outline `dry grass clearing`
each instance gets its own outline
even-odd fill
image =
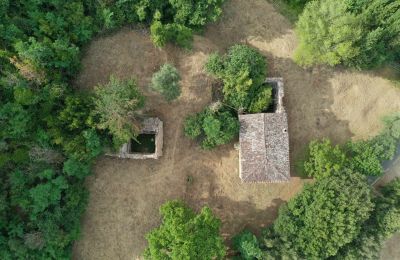
[[[292,163],[298,158],[309,140],[321,137],[328,137],[339,143],[349,138],[362,138],[378,133],[380,126],[380,117],[391,112],[400,110],[400,89],[393,88],[390,82],[373,74],[330,69],[322,67],[305,70],[294,64],[291,57],[296,44],[296,38],[291,24],[283,17],[265,0],[255,0],[249,1],[231,0],[226,3],[221,21],[208,27],[202,36],[195,36],[193,51],[184,51],[171,45],[161,50],[153,47],[146,31],[126,28],[114,34],[94,40],[87,50],[83,62],[83,70],[75,85],[81,88],[90,88],[99,83],[105,83],[111,74],[124,78],[135,77],[147,97],[147,113],[161,118],[164,122],[164,156],[159,160],[122,160],[104,157],[98,160],[92,176],[88,178],[87,184],[90,191],[90,201],[82,223],[82,238],[74,246],[74,258],[87,260],[108,259],[136,259],[146,246],[144,234],[160,223],[158,208],[166,200],[178,198],[186,201],[191,206],[198,209],[207,203],[223,221],[222,234],[228,237],[246,227],[256,230],[271,223],[276,216],[278,207],[298,192],[305,181],[295,176],[288,184],[241,184],[238,174],[238,153],[231,144],[212,151],[203,151],[193,142],[184,137],[181,124],[187,115],[199,111],[211,101],[213,80],[205,75],[203,67],[208,55],[215,51],[221,51],[236,43],[247,43],[259,49],[268,59],[270,76],[284,77],[286,94],[285,101],[289,116],[290,144]],[[182,96],[170,105],[147,88],[152,74],[165,62],[173,63],[180,71],[182,78]]]

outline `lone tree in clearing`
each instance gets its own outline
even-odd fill
[[[187,259],[205,260],[212,259],[223,259],[225,255],[226,251],[222,238],[219,233],[221,222],[212,213],[211,208],[204,207],[199,214],[195,214],[192,210],[179,201],[170,201],[161,206],[160,213],[162,216],[162,224],[157,228],[148,233],[146,237],[148,241],[149,246],[145,251],[144,255],[145,259],[157,260],[162,259],[172,259],[176,260]]]
[[[105,85],[96,87],[95,93],[96,95],[94,113],[99,116],[99,121],[98,128],[108,130],[113,136],[113,140],[116,147],[117,147],[137,136],[140,130],[140,125],[136,111],[144,106],[144,97],[139,91],[137,86],[134,80],[122,81],[112,76],[111,76],[109,82]]]
[[[181,93],[181,87],[179,84],[180,79],[181,79],[179,74],[176,68],[170,64],[164,64],[159,71],[152,76],[151,87],[153,89],[160,93],[169,102],[170,102],[179,97]]]

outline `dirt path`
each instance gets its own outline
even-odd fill
[[[380,127],[379,117],[400,109],[400,90],[392,87],[388,81],[368,73],[352,72],[322,68],[303,70],[293,63],[291,57],[296,44],[296,38],[289,22],[274,10],[266,0],[229,0],[226,5],[220,22],[209,27],[202,36],[195,36],[193,51],[185,51],[169,46],[161,50],[153,47],[146,32],[126,28],[112,35],[95,40],[88,49],[83,61],[83,70],[75,85],[81,88],[90,88],[99,83],[105,83],[111,74],[124,78],[135,77],[147,97],[147,113],[161,118],[164,122],[164,156],[159,160],[136,161],[101,158],[87,182],[90,193],[89,205],[82,222],[82,239],[75,244],[74,259],[134,259],[140,255],[146,244],[144,234],[159,224],[158,207],[167,200],[175,198],[183,199],[197,210],[207,203],[223,221],[222,234],[228,237],[246,227],[256,230],[271,223],[276,216],[278,207],[301,190],[304,181],[294,176],[289,184],[242,184],[238,176],[238,154],[231,144],[209,152],[202,151],[195,143],[185,138],[182,129],[182,121],[189,114],[199,111],[211,101],[211,87],[213,80],[205,75],[203,67],[208,55],[215,51],[222,51],[236,43],[247,43],[257,48],[268,57],[268,70],[270,76],[284,77],[286,94],[285,101],[289,116],[290,145],[292,165],[310,139],[328,136],[338,143],[351,138],[363,138],[378,132]],[[182,77],[182,97],[169,105],[146,87],[152,75],[165,61],[175,64]],[[189,175],[194,181],[187,182]]]

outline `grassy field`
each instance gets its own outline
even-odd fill
[[[74,246],[74,259],[135,259],[139,257],[146,245],[145,234],[160,223],[158,208],[165,200],[180,198],[196,209],[208,204],[223,222],[222,233],[226,238],[246,227],[256,230],[271,223],[276,217],[278,207],[296,194],[307,180],[297,177],[295,163],[301,156],[309,141],[316,138],[328,137],[339,143],[352,138],[364,138],[378,133],[381,127],[380,118],[389,113],[400,110],[400,89],[394,88],[392,83],[373,72],[366,73],[321,67],[305,70],[297,66],[291,58],[297,42],[292,23],[278,12],[272,4],[265,0],[241,1],[242,0],[227,1],[220,21],[208,27],[203,34],[194,38],[193,50],[187,51],[170,45],[162,49],[155,48],[151,42],[147,30],[127,28],[95,40],[87,49],[83,61],[83,69],[75,84],[77,88],[89,90],[95,85],[106,82],[111,74],[123,78],[135,77],[147,98],[146,114],[159,116],[164,123],[164,156],[158,160],[125,160],[103,157],[98,160],[92,176],[87,179],[90,196],[89,204],[82,223],[82,238]],[[230,46],[237,43],[246,43],[258,49],[267,57],[269,76],[284,77],[286,95],[284,100],[289,118],[289,129],[292,170],[292,180],[286,184],[241,184],[238,174],[238,152],[231,143],[212,151],[202,151],[196,143],[184,137],[182,124],[185,117],[200,110],[212,101],[212,86],[215,81],[204,73],[203,66],[209,54],[216,51],[223,52]],[[148,88],[151,76],[165,62],[173,63],[178,69],[182,77],[182,96],[170,104]]]

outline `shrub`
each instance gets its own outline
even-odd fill
[[[234,249],[240,252],[241,257],[245,260],[262,259],[264,259],[262,250],[260,248],[259,243],[255,235],[250,232],[245,230],[240,233],[233,238],[233,245]]]
[[[151,87],[155,90],[159,92],[164,96],[167,101],[171,101],[179,97],[181,92],[181,88],[179,84],[180,78],[179,74],[176,68],[169,64],[164,64],[158,72],[153,75],[151,83]]]
[[[231,141],[238,134],[239,130],[239,123],[237,117],[233,115],[228,111],[214,111],[207,107],[205,110],[192,116],[190,116],[185,120],[184,129],[185,135],[193,139],[199,138],[203,149],[211,149],[219,145],[225,144]]]
[[[304,170],[307,176],[316,178],[318,179],[329,176],[333,173],[342,169],[345,167],[346,159],[347,159],[345,153],[340,150],[339,146],[332,146],[330,141],[327,139],[320,141],[313,141],[309,144],[308,159],[304,163]]]
[[[266,65],[265,58],[259,53],[256,50],[245,45],[235,45],[229,49],[228,54],[222,57],[215,54],[211,55],[205,66],[207,72],[222,80],[224,85],[223,89],[224,101],[237,109],[244,110],[256,113],[267,109],[272,99],[271,97],[272,93],[270,86],[264,84],[266,73]]]
[[[106,85],[96,87],[95,93],[96,95],[94,112],[99,118],[98,128],[107,130],[112,134],[115,146],[118,147],[138,135],[140,130],[140,123],[137,117],[137,110],[141,109],[144,105],[144,97],[140,92],[134,80],[122,81],[112,76],[111,76],[109,81]]]
[[[204,207],[199,214],[196,214],[189,208],[181,202],[177,201],[170,201],[161,206],[160,211],[162,218],[162,224],[157,228],[146,235],[148,246],[144,253],[145,259],[150,259],[154,260],[161,259],[196,259],[203,260],[214,259],[223,259],[225,255],[226,251],[222,238],[219,233],[220,225],[220,220],[216,218],[208,207]]]
[[[349,168],[362,174],[368,176],[377,176],[383,174],[383,169],[381,164],[383,158],[379,153],[374,147],[373,142],[369,140],[370,141],[349,142],[347,145],[347,149],[349,154],[351,158],[349,161]]]

